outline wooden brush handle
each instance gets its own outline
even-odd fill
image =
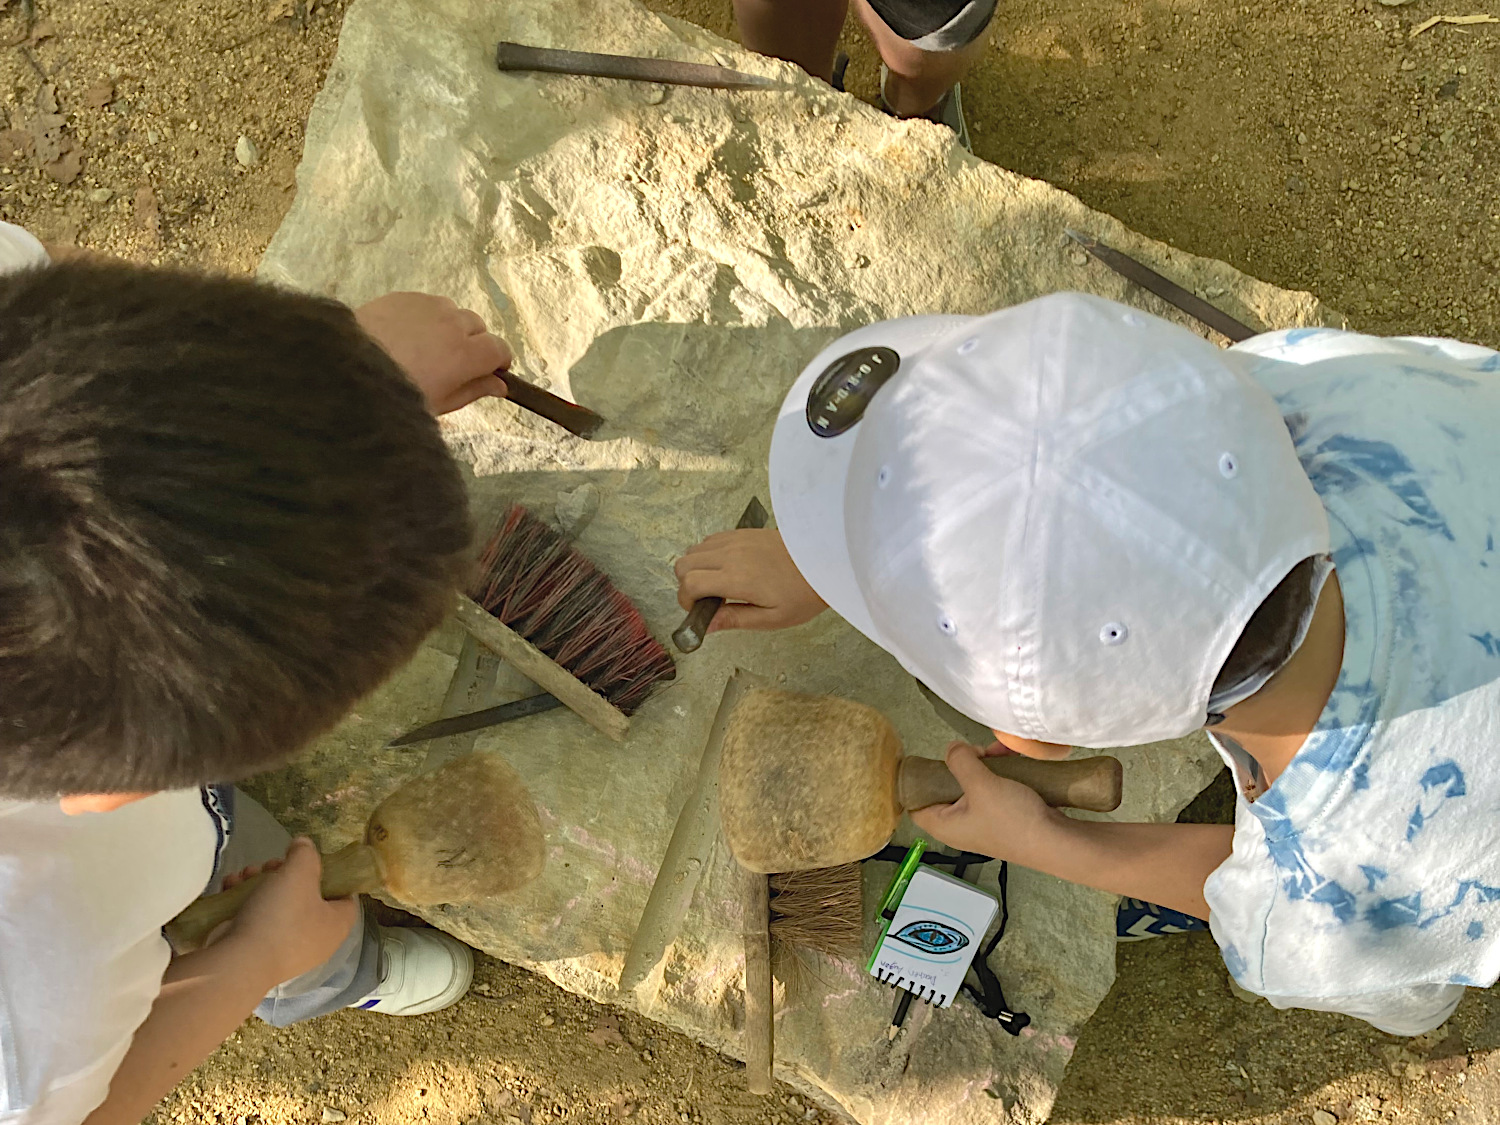
[[[461,593],[455,593],[453,611],[456,619],[478,643],[508,662],[518,671],[564,704],[590,725],[615,741],[623,741],[628,733],[629,720],[622,712],[470,598]]]
[[[518,406],[560,426],[576,436],[587,439],[591,438],[603,423],[602,416],[577,404],[568,401],[520,378],[504,369],[495,372],[507,387],[507,398]]]
[[[1122,768],[1117,758],[1104,756],[1065,761],[1037,760],[1018,755],[983,758],[987,768],[997,776],[1020,782],[1035,790],[1049,806],[1108,812],[1119,807],[1122,791]],[[941,760],[907,756],[900,762],[897,786],[898,799],[906,811],[918,810],[932,805],[953,803],[963,795],[963,788]]]
[[[165,927],[166,934],[175,951],[182,953],[200,948],[215,928],[233,919],[264,877],[263,873],[246,880],[227,890],[195,900]],[[321,892],[323,899],[331,900],[382,889],[383,883],[378,857],[374,849],[362,843],[352,843],[339,851],[323,857]]]
[[[744,1042],[747,1088],[751,1094],[766,1095],[771,1094],[774,1051],[774,988],[771,969],[769,883],[769,877],[740,868],[742,884],[742,930],[745,952],[745,999]]]

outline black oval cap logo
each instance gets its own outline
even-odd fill
[[[900,357],[894,350],[884,347],[855,350],[834,361],[815,382],[807,400],[806,415],[809,427],[816,436],[827,438],[836,437],[848,431],[861,419],[874,395],[899,369]]]

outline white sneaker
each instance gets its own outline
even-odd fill
[[[467,993],[473,978],[473,954],[469,947],[446,934],[427,928],[392,928],[380,927],[380,981],[367,997],[349,1007],[385,1014],[411,1016],[436,1012],[450,1007]]]

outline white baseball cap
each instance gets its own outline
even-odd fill
[[[1179,737],[1204,725],[1215,678],[1253,612],[1297,563],[1329,551],[1327,516],[1298,460],[1277,403],[1247,372],[1252,358],[1223,350],[1177,325],[1100,298],[1062,292],[981,317],[927,315],[876,323],[838,339],[813,360],[786,396],[772,439],[769,484],[778,527],[798,570],[829,605],[951,705],[994,729],[1040,740],[1092,747],[1128,745]]]

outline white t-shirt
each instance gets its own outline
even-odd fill
[[[207,888],[225,824],[206,793],[194,790],[159,794],[109,813],[65,816],[55,802],[0,801],[0,1125],[76,1125],[105,1099],[111,1078],[158,994],[170,953],[160,928]],[[48,263],[42,245],[23,229],[0,221],[0,273]]]
[[[112,1076],[156,998],[170,954],[160,928],[205,890],[213,874],[219,827],[200,790],[161,793],[109,813],[66,816],[55,802],[0,801],[0,1122],[4,1125],[76,1125],[105,1099]]]
[[[1347,623],[1339,680],[1313,732],[1275,783],[1251,802],[1254,785],[1235,746],[1220,745],[1240,784],[1232,855],[1205,884],[1213,931],[1235,980],[1279,1006],[1345,1012],[1395,1034],[1421,1034],[1447,1019],[1467,986],[1489,987],[1500,973],[1500,540],[1500,353],[1454,341],[1374,338],[1335,330],[1305,329],[1266,334],[1236,346],[1266,360],[1253,373],[1277,397],[1303,465],[1327,510]]]

